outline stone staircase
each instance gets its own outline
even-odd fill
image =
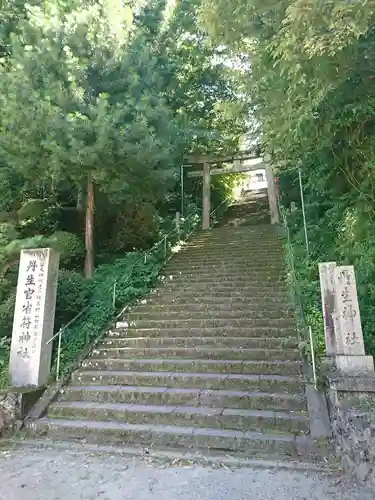
[[[303,377],[293,314],[289,307],[284,280],[282,240],[276,228],[264,222],[264,213],[254,214],[252,204],[233,208],[221,226],[197,235],[168,262],[159,288],[130,310],[117,329],[110,331],[105,339],[73,375],[71,384],[64,389],[45,417],[27,425],[34,436],[45,436],[56,439],[117,446],[198,451],[202,453],[235,453],[248,457],[291,459],[302,456],[305,461],[319,460],[326,450],[322,443],[316,443],[310,438]]]

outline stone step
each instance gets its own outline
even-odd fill
[[[224,233],[215,233],[215,229],[211,229],[210,233],[202,234],[196,234],[188,240],[185,244],[188,247],[196,247],[203,248],[208,245],[221,245],[224,243],[235,245],[239,251],[243,250],[245,244],[255,246],[257,242],[262,245],[268,245],[278,247],[282,246],[286,238],[281,233],[280,235],[269,233],[258,232],[231,233],[230,232]]]
[[[171,308],[165,309],[160,307],[156,310],[151,310],[147,306],[137,307],[129,311],[125,319],[130,322],[140,320],[145,321],[151,320],[156,321],[173,320],[177,318],[181,320],[198,319],[224,319],[230,321],[233,319],[251,319],[251,320],[268,318],[269,319],[294,318],[294,313],[290,310],[275,309],[267,311],[260,309],[245,308],[241,310],[222,310],[214,308],[199,309],[191,310],[186,308],[183,310],[174,310]]]
[[[285,265],[285,256],[283,251],[277,252],[270,250],[260,250],[259,252],[249,249],[241,255],[235,255],[236,251],[230,249],[224,250],[207,249],[203,251],[182,249],[174,254],[168,265],[176,265],[181,264],[182,267],[188,267],[188,263],[193,266],[212,265],[218,266],[216,265],[235,267],[235,266],[246,267],[248,269],[257,264],[263,266],[270,262],[270,264]]]
[[[175,281],[165,281],[158,284],[158,292],[151,292],[161,294],[172,293],[175,295],[184,296],[188,298],[192,296],[197,297],[203,296],[222,297],[234,297],[238,296],[251,297],[262,297],[266,300],[271,300],[275,297],[283,297],[287,296],[287,289],[285,284],[281,282],[275,283],[272,282],[268,283],[264,281],[262,283],[252,282],[249,284],[245,283],[241,285],[242,286],[223,282],[217,283],[200,283],[192,284],[187,283],[178,285]]]
[[[309,423],[306,417],[288,412],[277,412],[270,410],[254,410],[204,406],[146,405],[131,403],[104,403],[80,401],[76,402],[65,401],[56,403],[49,407],[48,418],[57,418],[87,420],[124,422],[132,424],[176,425],[183,427],[190,427],[194,426],[223,429],[283,432],[297,434],[306,434],[309,429]]]
[[[204,304],[220,303],[224,301],[228,304],[244,302],[250,305],[255,304],[263,303],[263,306],[268,305],[284,303],[289,303],[289,295],[287,291],[282,289],[278,290],[273,289],[249,287],[245,289],[228,289],[224,290],[217,285],[213,288],[201,290],[197,287],[193,287],[188,289],[184,288],[171,288],[168,284],[164,284],[151,292],[144,300],[149,300],[160,301],[168,303],[175,301],[184,305],[195,301]]]
[[[29,434],[36,436],[44,436],[67,440],[80,440],[84,439],[86,443],[95,444],[110,444],[120,446],[127,446],[134,445],[146,447],[167,448],[178,448],[208,450],[222,450],[228,452],[248,452],[253,456],[274,454],[279,456],[298,457],[302,454],[312,460],[321,459],[322,455],[331,451],[325,444],[314,444],[309,437],[278,434],[255,433],[257,432],[205,428],[181,427],[165,425],[143,424],[132,424],[110,421],[104,422],[100,421],[57,419],[43,418],[37,421],[27,423],[26,428]]]
[[[214,310],[225,311],[261,311],[265,314],[276,311],[289,311],[293,310],[293,306],[289,304],[286,299],[282,301],[273,301],[265,304],[260,300],[256,298],[245,300],[232,299],[225,301],[222,299],[209,299],[203,300],[190,298],[186,303],[186,298],[178,296],[174,298],[169,296],[167,301],[164,297],[156,296],[148,296],[129,309],[139,312],[146,311],[152,312],[172,310],[173,311],[184,311],[188,310],[195,311],[210,311]]]
[[[165,328],[156,327],[148,328],[131,328],[128,322],[121,322],[119,328],[114,328],[108,332],[108,337],[113,338],[122,337],[126,336],[127,338],[142,337],[146,336],[150,338],[154,338],[161,337],[165,338],[202,336],[207,337],[213,336],[214,337],[244,337],[257,338],[261,337],[284,338],[293,338],[297,337],[297,332],[296,328],[290,327],[280,327],[276,326],[270,327],[265,327],[261,326],[251,327],[247,326],[243,327],[234,327],[230,326],[218,327],[211,327]]]
[[[205,230],[198,231],[195,235],[192,240],[193,242],[196,238],[209,239],[218,236],[222,237],[228,235],[229,237],[239,235],[240,237],[243,235],[269,235],[273,236],[275,238],[281,238],[280,229],[273,225],[269,224],[262,224],[260,223],[255,226],[254,225],[238,226],[229,225],[223,226],[215,226],[211,228],[209,232]],[[253,214],[250,216],[253,217]]]
[[[211,234],[209,238],[201,238],[196,237],[187,242],[186,249],[221,248],[235,247],[239,253],[243,253],[245,249],[250,248],[258,249],[259,248],[282,248],[284,238],[278,238],[273,235],[268,235],[256,234],[249,236],[245,235],[228,235],[228,237],[224,237],[223,235],[217,235]]]
[[[193,307],[193,309],[197,307],[208,308],[216,306],[224,310],[229,309],[240,309],[244,307],[260,307],[261,304],[263,310],[270,310],[280,308],[288,308],[292,307],[289,300],[288,296],[285,291],[270,295],[271,294],[256,295],[255,290],[253,295],[244,295],[240,292],[233,292],[227,293],[218,291],[214,296],[214,292],[207,293],[203,296],[198,297],[196,293],[182,294],[169,292],[166,286],[162,293],[161,289],[153,291],[143,299],[136,305],[151,304],[156,306],[175,304],[179,307],[184,308]]]
[[[300,361],[300,352],[298,349],[284,348],[273,349],[269,348],[258,349],[226,347],[221,348],[217,347],[200,346],[194,347],[179,347],[175,346],[169,347],[144,348],[138,347],[128,347],[98,346],[93,351],[93,355],[97,358],[117,358],[121,359],[144,358],[159,358],[168,361],[178,358],[197,360],[201,359],[208,360],[249,360],[296,361]]]
[[[264,273],[268,272],[272,275],[278,275],[280,272],[286,274],[285,265],[283,261],[273,264],[268,262],[254,261],[254,260],[243,262],[242,264],[238,263],[234,265],[229,265],[227,262],[205,263],[200,262],[192,265],[187,265],[186,256],[184,260],[173,257],[172,259],[162,271],[162,274],[176,276],[174,275],[187,276],[201,274],[206,275],[214,273],[220,276],[240,276],[245,275],[251,277],[255,273]]]
[[[245,294],[249,292],[252,293],[257,290],[264,295],[271,293],[285,293],[288,289],[285,281],[277,280],[269,280],[263,279],[258,281],[253,279],[246,281],[240,281],[231,282],[226,280],[216,281],[214,275],[212,275],[210,280],[200,282],[196,281],[191,282],[183,280],[179,283],[176,283],[176,280],[167,278],[169,276],[160,277],[156,286],[163,289],[172,287],[176,288],[182,293],[187,293],[198,290],[204,294],[204,292],[209,293],[213,291],[210,287],[211,283],[215,283],[215,293],[216,289],[220,292],[226,292],[227,295],[240,293]]]
[[[278,276],[272,275],[265,271],[261,271],[258,273],[253,273],[243,276],[244,275],[231,276],[230,274],[224,275],[219,275],[216,273],[212,273],[202,274],[196,273],[189,276],[180,274],[168,275],[169,276],[162,275],[158,277],[160,281],[165,281],[168,283],[180,284],[203,285],[215,283],[221,283],[227,286],[233,286],[238,285],[242,287],[248,283],[254,285],[254,283],[274,285],[283,282],[285,279],[284,273],[278,273]]]
[[[299,393],[303,391],[304,384],[302,378],[297,376],[292,377],[288,376],[276,375],[209,373],[181,372],[152,372],[92,370],[91,371],[79,370],[72,374],[72,379],[75,385],[93,385],[98,386],[103,385],[154,386],[160,386],[172,388],[194,388],[249,391],[256,390],[263,392],[271,392],[276,393],[285,392],[290,394]]]
[[[236,302],[241,301],[251,303],[257,303],[261,307],[266,308],[269,303],[289,302],[290,298],[290,290],[280,283],[281,286],[278,289],[273,286],[262,285],[257,287],[253,286],[239,287],[225,285],[223,287],[221,283],[209,285],[203,284],[192,285],[186,284],[179,286],[174,282],[161,282],[155,285],[157,286],[145,297],[145,301],[150,298],[159,299],[161,298],[166,301],[175,300],[184,303],[198,302],[200,297],[204,297],[209,303],[226,301],[228,304],[233,301]]]
[[[179,271],[174,271],[170,269],[164,269],[161,276],[165,276],[169,280],[174,280],[179,279],[187,281],[191,280],[195,281],[199,279],[203,281],[211,279],[214,277],[218,280],[223,281],[235,281],[260,280],[273,278],[277,279],[281,277],[285,276],[285,269],[279,266],[277,269],[272,269],[266,266],[263,268],[250,269],[244,270],[238,269],[232,272],[221,266],[220,268],[216,267],[207,270],[206,268],[189,270],[185,272]]]
[[[198,272],[190,275],[176,274],[161,274],[158,279],[158,282],[173,283],[186,286],[204,285],[214,283],[229,286],[237,285],[241,288],[245,286],[256,286],[255,284],[270,286],[281,285],[285,284],[286,277],[285,272],[280,271],[276,274],[265,271],[261,271],[257,273],[248,274],[244,273],[236,275],[220,274],[214,271],[211,273],[207,273],[203,274]]]
[[[195,259],[200,259],[205,258],[209,260],[215,260],[215,259],[228,261],[241,261],[242,263],[250,261],[252,255],[257,256],[263,255],[266,258],[273,258],[284,257],[283,248],[278,245],[276,247],[273,243],[269,244],[255,244],[234,243],[232,244],[223,242],[225,243],[198,245],[187,245],[180,250],[181,256],[188,255]],[[238,248],[241,244],[241,250]]]
[[[233,327],[265,327],[269,328],[273,327],[290,328],[294,326],[295,322],[292,318],[245,318],[218,319],[212,318],[193,318],[176,320],[160,319],[141,319],[130,321],[128,322],[130,327],[138,329],[151,328],[171,329],[182,328],[200,328],[225,327],[229,324]],[[125,317],[123,321],[127,321]]]
[[[285,260],[281,259],[272,259],[272,261],[264,258],[264,254],[258,258],[247,257],[233,262],[229,259],[219,258],[218,259],[212,258],[197,259],[192,256],[194,262],[190,262],[190,253],[182,254],[176,253],[167,263],[163,269],[172,273],[170,274],[193,274],[199,271],[207,274],[211,271],[224,275],[237,275],[242,272],[248,275],[269,271],[275,273],[285,269]]]
[[[262,236],[258,236],[258,241],[247,238],[245,236],[238,238],[219,238],[203,241],[192,239],[185,243],[180,250],[182,252],[204,252],[207,248],[218,251],[227,249],[235,250],[232,255],[237,258],[246,255],[246,251],[250,249],[254,255],[258,255],[260,250],[267,249],[270,254],[281,252],[286,239],[278,240],[274,238],[267,238]],[[228,253],[223,250],[223,256],[228,257]]]
[[[205,337],[201,336],[189,337],[169,337],[151,338],[147,336],[141,337],[114,337],[105,338],[99,347],[108,349],[109,347],[114,348],[122,347],[145,348],[170,347],[179,347],[192,348],[200,346],[225,348],[226,347],[233,348],[264,349],[269,348],[273,349],[298,348],[297,338],[274,338],[270,337],[260,338],[238,337],[215,337],[211,336]]]
[[[274,260],[278,260],[282,261],[286,258],[282,246],[269,245],[265,246],[247,245],[245,246],[240,243],[236,245],[229,245],[224,243],[224,245],[208,245],[196,246],[186,245],[178,248],[174,257],[183,259],[188,255],[197,260],[202,259],[224,261],[229,264],[234,263],[238,263],[242,264],[249,262],[252,258],[264,261],[265,257],[271,261]]]
[[[220,231],[216,228],[212,228],[209,233],[197,233],[186,243],[192,245],[199,244],[209,244],[215,242],[219,243],[224,242],[240,244],[244,242],[251,243],[256,243],[259,238],[262,238],[262,242],[278,243],[281,244],[284,240],[283,236],[271,231],[258,231],[258,227],[256,231],[243,230],[245,231],[232,232],[234,230]]]
[[[213,296],[199,298],[187,297],[177,295],[173,298],[170,293],[165,297],[155,293],[151,293],[142,299],[129,309],[140,311],[146,310],[153,311],[158,311],[161,309],[167,310],[182,311],[191,308],[192,311],[209,310],[216,309],[222,311],[242,311],[246,310],[261,311],[265,314],[271,311],[290,311],[294,309],[294,306],[288,302],[288,297],[281,297],[267,301],[265,301],[258,297],[243,297],[239,296],[223,297],[218,297],[214,298]]]
[[[168,279],[161,279],[156,283],[155,288],[160,290],[163,293],[173,293],[177,295],[183,295],[195,294],[195,296],[214,295],[213,291],[224,292],[228,297],[232,294],[236,294],[240,293],[244,295],[252,296],[256,295],[256,289],[259,293],[259,296],[263,296],[266,300],[274,295],[283,294],[287,294],[289,289],[285,280],[265,279],[258,281],[253,280],[245,281],[223,281],[215,280],[214,274],[209,281],[196,281]]]
[[[314,460],[331,451],[324,443],[315,443],[306,435],[310,430],[294,310],[289,304],[288,287],[285,280],[284,241],[278,228],[266,223],[264,226],[219,227],[209,232],[202,231],[181,248],[167,263],[154,290],[136,304],[128,308],[116,325],[74,372],[70,386],[61,389],[58,400],[49,407],[46,417],[36,422],[26,422],[26,429],[32,435],[110,446],[114,449],[154,448],[174,452],[182,449],[203,455],[216,449],[222,454],[235,453],[244,456],[291,459],[304,455],[304,459]]]
[[[280,237],[279,235],[279,229],[274,225],[267,223],[260,223],[260,222],[255,225],[257,226],[248,225],[242,226],[228,225],[216,226],[211,228],[210,232],[203,230],[197,232],[195,237],[209,238],[212,235],[222,235],[229,234],[229,236],[236,235],[248,234],[249,235],[253,234],[257,235],[262,234],[273,234],[276,238]],[[249,205],[243,205],[239,206],[230,206],[227,211],[233,211],[237,213],[238,209],[242,215],[243,212],[243,207],[245,206],[245,211],[248,211]],[[251,217],[253,217],[253,213],[251,210]],[[269,208],[265,208],[266,212]]]
[[[140,359],[118,358],[109,356],[87,358],[82,363],[82,370],[136,371],[147,372],[190,372],[213,373],[267,374],[286,375],[299,375],[301,372],[301,363],[298,361],[269,361],[253,360],[221,359],[217,360],[211,359],[196,359],[193,357],[189,359],[168,359],[164,358]],[[96,353],[92,356],[99,356]]]
[[[187,389],[179,388],[136,386],[69,386],[61,391],[60,401],[78,401],[120,403],[130,403],[160,405],[182,405],[197,406],[204,405],[217,407],[251,409],[255,410],[264,409],[283,411],[287,410],[299,415],[306,415],[306,402],[304,394],[276,394],[261,392],[226,390],[208,390],[196,388]]]
[[[173,273],[184,272],[192,272],[201,269],[206,272],[211,269],[217,270],[221,270],[225,272],[244,270],[244,272],[249,272],[253,269],[264,269],[269,265],[270,269],[285,269],[285,258],[283,254],[273,256],[263,253],[259,255],[249,255],[237,259],[232,256],[217,255],[207,254],[207,256],[198,255],[198,256],[191,255],[189,252],[182,251],[174,254],[164,268],[164,269],[173,271]]]
[[[279,270],[285,268],[285,257],[282,255],[279,256],[265,257],[265,253],[257,255],[247,253],[247,256],[240,258],[236,258],[233,254],[225,256],[222,254],[220,258],[210,257],[209,253],[203,259],[196,259],[191,265],[189,260],[190,252],[184,253],[184,250],[173,254],[172,258],[166,263],[164,269],[173,270],[177,273],[183,272],[187,273],[191,273],[199,269],[206,270],[210,268],[223,272],[231,272],[238,273],[239,270],[249,273],[260,270],[264,270],[268,268],[271,270]]]

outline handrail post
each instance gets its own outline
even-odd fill
[[[306,219],[305,206],[303,190],[302,175],[301,170],[302,169],[298,168],[299,184],[300,190],[300,194],[302,211],[304,228],[305,241],[307,257],[308,257],[309,253],[309,243],[307,229],[307,223]]]
[[[181,199],[181,212],[182,218],[184,215],[184,165],[181,165],[180,170],[180,181]]]
[[[176,212],[175,221],[177,231],[178,241],[180,241],[180,227],[181,223],[180,218],[180,212]]]
[[[60,377],[61,358],[62,338],[62,334],[65,333],[69,326],[75,322],[82,316],[84,312],[88,310],[91,304],[88,304],[73,318],[65,325],[58,330],[45,344],[49,344],[52,342],[58,337],[57,359],[56,366],[56,380],[58,381]],[[168,249],[168,236],[176,231],[176,227],[173,232],[166,235],[159,240],[149,251],[127,270],[128,274],[139,262],[141,262],[143,258],[145,263],[147,262],[147,257],[154,249],[158,249],[160,252],[160,245],[163,243],[165,257],[167,257]],[[114,312],[116,308],[117,291],[117,287],[118,281],[116,280],[113,285],[112,296],[112,305]],[[183,221],[183,225],[184,224],[191,220],[191,215],[195,214],[191,214]],[[179,219],[180,224],[179,227],[181,236],[181,219]],[[186,236],[189,237],[192,231]],[[88,336],[85,341],[88,342]]]
[[[311,356],[312,360],[313,376],[314,383],[315,389],[317,386],[316,368],[315,361],[315,356],[313,339],[312,330],[311,326],[308,327],[309,331],[310,342]]]
[[[210,166],[208,163],[204,163],[203,170],[203,185],[202,216],[202,230],[206,230],[210,229],[210,199],[211,191],[210,170]]]
[[[58,381],[60,377],[60,368],[61,350],[61,346],[62,332],[62,328],[59,329],[58,338],[58,347],[57,356],[56,375],[56,380]]]
[[[306,325],[304,318],[303,309],[302,305],[300,301],[300,296],[295,267],[295,259],[290,235],[290,231],[287,220],[284,210],[280,206],[280,211],[284,224],[286,232],[288,245],[287,244],[288,252],[290,255],[290,264],[293,282],[292,286],[293,288],[294,300],[299,303],[299,306],[302,320],[304,325],[303,329],[304,333],[305,331],[304,340],[306,340],[306,328],[308,331],[309,337],[309,341],[311,353],[311,362],[313,373],[313,379],[315,389],[317,386],[317,376],[314,343],[312,328],[310,325]],[[306,245],[306,249],[308,253],[308,242],[306,224],[306,220],[305,215],[304,216],[305,239]],[[301,191],[302,205],[304,209],[303,197],[303,192]],[[300,179],[300,186],[302,186],[301,181],[301,176]],[[299,328],[297,331],[299,332]]]
[[[115,310],[116,304],[116,293],[117,285],[117,281],[115,281],[113,287],[112,300],[112,304],[113,310]]]

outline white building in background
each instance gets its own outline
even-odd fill
[[[249,172],[245,174],[245,177],[241,183],[241,188],[245,191],[251,191],[263,189],[267,189],[267,185],[266,174],[265,169],[254,170]]]

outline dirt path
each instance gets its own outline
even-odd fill
[[[0,451],[0,500],[178,500],[355,500],[373,500],[374,494],[357,486],[348,487],[348,483],[324,474],[282,470],[258,469],[241,469],[215,468],[195,466],[176,466],[151,464],[143,460],[137,460],[117,455],[98,455],[55,449],[36,450],[27,448],[22,448],[11,451]]]

